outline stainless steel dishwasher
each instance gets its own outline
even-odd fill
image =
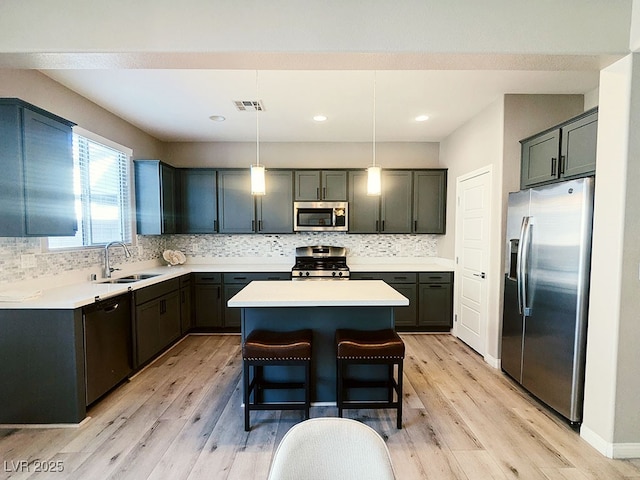
[[[99,301],[83,308],[85,358],[86,404],[90,405],[123,380],[131,373],[133,368],[132,351],[131,295],[127,294]]]

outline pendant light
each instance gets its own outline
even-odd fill
[[[258,72],[256,69],[256,101],[255,105],[256,115],[256,164],[250,165],[251,189],[251,195],[265,195],[266,191],[265,172],[265,166],[260,164],[259,135],[259,114],[261,107],[258,90]]]
[[[381,195],[381,167],[376,164],[376,73],[374,70],[373,89],[373,139],[372,143],[373,147],[372,156],[372,164],[367,169],[367,195],[376,196]]]

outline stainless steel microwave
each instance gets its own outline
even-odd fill
[[[348,202],[294,202],[294,231],[348,231]]]

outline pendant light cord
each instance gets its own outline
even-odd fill
[[[256,164],[258,165],[260,164],[259,145],[259,118],[260,102],[259,98],[258,79],[258,70],[256,70],[256,103],[255,107],[256,111],[256,158],[257,156]]]
[[[376,162],[376,72],[374,69],[373,88],[373,161],[372,165],[375,166]]]

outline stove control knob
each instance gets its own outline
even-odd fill
[[[332,276],[335,277],[336,276],[336,272],[334,272],[336,271],[332,272]]]
[[[298,274],[298,276],[302,276],[303,274],[303,273],[301,270]]]
[[[342,276],[343,274],[343,272],[339,272],[339,276]]]
[[[306,274],[304,275],[309,276],[309,272],[308,271],[304,273]]]

